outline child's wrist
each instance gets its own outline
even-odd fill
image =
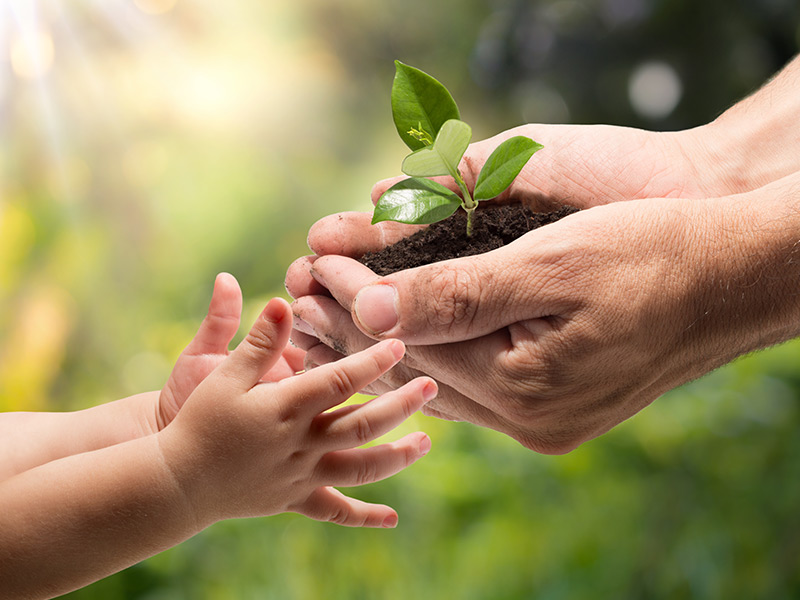
[[[199,532],[219,520],[212,509],[215,505],[209,492],[216,488],[207,482],[197,454],[188,444],[175,426],[167,427],[154,435],[159,449],[162,463],[174,489],[175,500],[181,505],[180,513],[194,532]]]

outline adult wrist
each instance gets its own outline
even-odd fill
[[[800,56],[789,64],[760,90],[731,107],[709,124],[687,131],[688,135],[696,140],[699,153],[697,157],[718,196],[730,195],[752,191],[800,171],[800,131],[795,125],[800,117]]]
[[[800,248],[797,243],[800,226],[800,173],[744,195],[729,199],[711,200],[719,210],[713,228],[715,240],[708,240],[706,261],[709,266],[707,313],[719,327],[723,337],[726,330],[732,332],[728,342],[737,348],[737,355],[754,351],[800,336]]]

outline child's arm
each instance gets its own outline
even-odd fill
[[[110,446],[154,433],[164,428],[175,416],[183,403],[200,382],[228,356],[228,345],[238,330],[242,305],[241,292],[235,279],[229,274],[220,274],[216,279],[208,313],[194,338],[180,356],[163,391],[140,394],[80,411],[59,413],[25,412],[0,414],[0,481],[29,469],[57,459]],[[302,353],[299,349],[287,347],[280,361],[266,378],[275,381],[302,369]]]
[[[424,377],[360,406],[330,410],[386,372],[403,356],[403,344],[393,339],[345,359],[275,383],[263,383],[262,378],[280,359],[291,329],[291,313],[286,301],[275,299],[268,304],[244,342],[193,391],[173,422],[158,433],[98,450],[53,461],[0,482],[0,580],[7,598],[39,598],[65,593],[117,571],[176,544],[217,521],[227,518],[266,515],[289,511],[350,526],[395,526],[397,515],[390,507],[368,504],[345,497],[329,486],[351,486],[377,481],[398,472],[427,452],[431,441],[422,433],[413,433],[396,442],[369,448],[355,448],[391,430],[436,394],[436,383]]]

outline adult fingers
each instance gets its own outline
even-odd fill
[[[356,327],[349,312],[333,299],[321,296],[307,296],[299,299],[292,303],[292,309],[295,316],[295,332],[300,332],[308,337],[296,336],[300,343],[307,343],[311,338],[321,341],[341,354],[350,355],[374,345],[375,340],[367,336]]]
[[[242,295],[237,281],[232,275],[225,273],[220,273],[216,278],[208,312],[197,333],[183,353],[191,355],[214,354],[226,354],[230,343],[239,328],[242,305]]]
[[[340,449],[356,447],[372,441],[392,430],[416,412],[426,403],[434,398],[438,390],[435,381],[426,377],[421,377],[410,382],[398,389],[387,393],[361,405],[354,410],[349,407],[342,414],[336,411],[318,416],[315,422],[316,431],[328,449]]]
[[[300,348],[291,346],[287,346],[283,352],[283,358],[290,370],[294,373],[296,373],[303,370],[304,364],[305,352]]]
[[[314,264],[313,276],[326,286],[337,301],[352,313],[353,320],[360,330],[374,339],[397,338],[411,344],[436,344],[476,338],[521,320],[560,314],[569,307],[560,303],[558,281],[548,273],[548,265],[536,265],[534,260],[524,256],[524,240],[521,244],[515,243],[485,254],[451,260],[402,271],[381,278],[356,261],[340,256],[321,256]]]
[[[316,344],[310,347],[307,353],[304,365],[306,370],[310,370],[323,365],[332,363],[345,358],[345,355],[339,353],[317,340]],[[359,393],[377,396],[393,388],[386,387],[379,385],[382,381],[379,379],[359,390]],[[395,370],[400,366],[394,366]]]
[[[284,285],[287,292],[293,298],[297,298],[309,295],[329,295],[326,289],[317,282],[311,275],[312,266],[317,256],[304,256],[293,261],[288,268],[285,278]]]
[[[308,498],[299,506],[290,508],[290,510],[306,516],[315,520],[335,523],[343,526],[354,527],[392,528],[396,526],[398,521],[397,513],[387,506],[368,503],[348,497],[332,487],[321,487],[314,490]]]
[[[268,371],[262,379],[263,382],[276,382],[289,377],[293,376],[304,369],[305,352],[299,348],[290,346],[286,346],[279,361]]]
[[[296,300],[292,305],[295,317],[295,328],[292,333],[293,342],[307,351],[304,364],[307,369],[330,363],[370,347],[377,343],[372,339],[367,337],[355,326],[349,313],[335,301],[327,297],[309,296]],[[376,386],[377,381],[362,388],[362,393],[379,394],[386,390]],[[382,377],[394,378],[402,370],[402,365],[398,365]],[[307,318],[316,325],[314,327],[302,317]],[[404,379],[402,383],[409,381],[414,376]],[[316,334],[315,327],[322,333]]]
[[[410,225],[389,221],[371,225],[371,213],[353,212],[343,212],[325,217],[315,223],[310,229],[307,242],[310,248],[316,255],[334,254],[358,258],[369,252],[377,251],[404,238],[426,226]]]
[[[294,398],[297,404],[316,414],[338,405],[377,379],[399,362],[405,351],[403,343],[397,340],[386,340],[368,349],[333,363],[313,369],[294,378],[283,380],[280,384],[292,388],[285,397]]]
[[[268,303],[245,338],[219,367],[222,374],[241,382],[243,389],[247,390],[258,384],[268,371],[278,363],[288,342],[292,325],[291,309],[285,299],[273,298]]]
[[[447,385],[437,381],[438,394],[433,399],[421,407],[421,412],[426,415],[449,421],[467,421],[496,429],[506,426],[505,420],[492,418],[489,410]],[[362,389],[361,393],[377,396],[391,392],[401,387],[411,380],[427,375],[423,372],[408,367],[400,363],[379,379]],[[345,357],[318,341],[307,353],[306,369],[311,369],[340,360]],[[360,406],[352,405],[336,410],[337,415],[343,416],[346,410],[356,411]]]
[[[321,459],[314,478],[322,485],[332,483],[337,486],[350,487],[363,485],[383,480],[399,472],[409,466],[428,453],[431,447],[431,439],[421,431],[410,434],[395,442],[383,444],[374,447],[343,450],[328,453]]]
[[[497,429],[508,427],[503,418],[496,422],[489,416],[490,411],[468,396],[477,397],[484,403],[494,396],[487,388],[489,366],[496,359],[493,351],[509,357],[508,337],[503,333],[464,342],[441,345],[407,346],[404,360],[362,391],[369,393],[381,393],[398,388],[414,378],[424,375],[432,377],[439,385],[439,395],[423,407],[423,413],[448,420],[471,421]],[[312,296],[299,299],[292,305],[294,313],[302,318],[304,332],[294,331],[292,339],[307,351],[305,368],[311,368],[329,363],[369,347],[376,343],[355,327],[348,312],[332,299]],[[548,332],[543,326],[537,334],[545,336]],[[518,336],[511,339],[512,343],[519,343]],[[460,392],[451,386],[459,386]]]

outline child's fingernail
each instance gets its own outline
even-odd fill
[[[438,392],[438,388],[435,382],[429,380],[424,386],[422,392],[424,400],[427,402],[435,398]]]
[[[353,304],[353,308],[356,318],[369,333],[380,334],[393,328],[398,323],[398,317],[396,304],[397,295],[393,286],[386,284],[375,284],[362,289],[356,296]]]
[[[286,316],[287,311],[285,309],[284,301],[278,298],[273,298],[268,302],[263,311],[263,314],[266,319],[274,323],[277,323],[283,320]]]
[[[396,360],[401,360],[405,354],[405,346],[403,342],[399,340],[393,339],[386,342]]]
[[[426,434],[420,441],[419,448],[419,452],[424,456],[430,451],[431,447],[431,440]]]
[[[393,528],[397,527],[398,519],[397,515],[389,515],[384,521],[382,525],[383,528]]]

